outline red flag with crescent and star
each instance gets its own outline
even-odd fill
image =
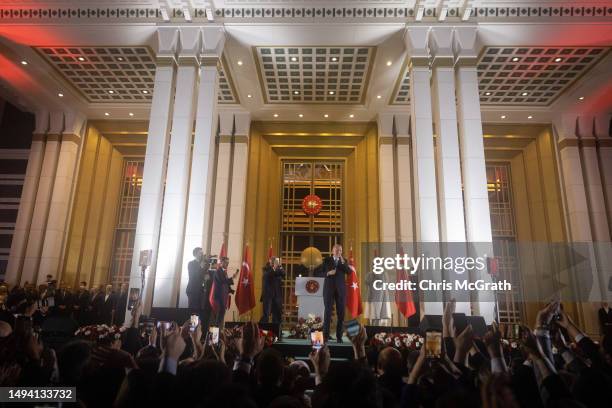
[[[408,318],[416,313],[416,308],[413,300],[411,290],[405,290],[403,291],[395,291],[395,301],[398,308],[399,312],[407,318]],[[397,269],[397,275],[396,282],[400,282],[404,280],[410,280],[409,272],[403,269]],[[404,255],[404,249],[402,247],[400,254],[402,258]]]
[[[248,245],[245,248],[243,260],[240,272],[238,284],[236,291],[235,299],[236,305],[240,314],[244,314],[255,307],[255,301],[253,279],[250,263]]]
[[[361,296],[360,292],[359,281],[354,263],[352,248],[349,253],[348,265],[351,272],[348,276],[346,282],[347,287],[346,304],[350,314],[354,318],[362,314],[362,307]]]

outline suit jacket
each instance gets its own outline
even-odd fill
[[[277,301],[282,304],[283,295],[282,290],[282,281],[285,276],[285,272],[281,265],[276,271],[272,267],[268,262],[263,269],[262,286],[262,292],[260,300],[261,302],[265,299],[273,299]]]
[[[87,290],[80,290],[77,296],[76,305],[80,307],[78,308],[81,310],[87,310],[90,304],[90,292]]]
[[[348,261],[345,257],[343,262],[335,263],[333,256],[327,256],[317,270],[317,276],[325,278],[323,293],[323,297],[332,297],[336,291],[337,291],[340,296],[345,296],[346,292],[346,277],[350,272]],[[336,274],[331,276],[327,276],[327,272],[333,269],[336,269]]]
[[[115,308],[117,296],[113,291],[107,298],[105,292],[101,296],[101,319],[105,324],[111,324],[112,317],[112,313]]]
[[[229,305],[229,294],[234,280],[228,277],[226,271],[220,267],[215,271],[214,280],[214,290],[213,297],[218,307],[223,308],[227,308]]]
[[[91,300],[91,304],[93,315],[94,313],[95,318],[99,318],[100,314],[102,313],[102,309],[104,304],[104,299],[105,295],[104,292],[98,292],[93,295],[93,296]]]
[[[191,295],[192,294],[196,295],[202,293],[202,286],[204,279],[204,272],[199,262],[194,259],[188,263],[188,283],[186,289],[186,293]]]

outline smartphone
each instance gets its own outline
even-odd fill
[[[455,330],[455,336],[457,336],[463,332],[468,325],[467,316],[463,313],[453,313],[453,323]]]
[[[442,348],[441,350],[442,344],[442,333],[438,331],[427,331],[425,341],[425,354],[426,358],[431,359],[439,359],[441,356]]]
[[[356,336],[359,332],[360,331],[360,327],[359,322],[355,319],[349,320],[351,321],[346,322],[346,332],[348,337],[352,337]]]
[[[213,345],[217,345],[219,341],[219,328],[217,327],[210,327],[209,330],[209,344]]]
[[[315,330],[311,332],[311,340],[312,348],[316,350],[320,349],[324,344],[324,341],[323,332],[318,330]]]
[[[194,332],[196,328],[199,324],[199,316],[195,314],[192,314],[190,317],[190,331],[193,332]]]

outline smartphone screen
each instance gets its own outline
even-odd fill
[[[351,321],[346,322],[346,332],[348,336],[348,337],[352,337],[356,336],[359,332],[360,328],[359,322],[355,319],[349,320]]]
[[[199,316],[195,314],[192,314],[190,317],[190,331],[193,332],[194,332],[196,328],[199,324]]]
[[[426,358],[437,359],[441,357],[442,333],[435,331],[426,331],[425,348],[425,354]]]
[[[323,332],[321,331],[316,330],[311,332],[311,340],[312,348],[316,350],[320,349],[323,346],[324,342]]]
[[[217,327],[210,327],[209,330],[209,344],[215,345],[218,344],[219,340],[219,328]]]

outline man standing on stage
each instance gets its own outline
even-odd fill
[[[194,259],[188,263],[188,281],[186,289],[186,292],[188,300],[188,307],[192,313],[196,313],[199,315],[202,308],[202,300],[204,277],[205,272],[203,268],[203,252],[201,247],[195,247],[192,252]]]
[[[229,260],[226,256],[219,259],[219,266],[215,272],[213,283],[213,292],[211,295],[213,303],[212,307],[216,314],[215,324],[221,329],[222,327],[223,329],[225,312],[229,305],[229,295],[234,292],[231,286],[236,275],[237,275],[238,271],[232,276],[230,278],[227,273],[227,269],[229,264]]]
[[[270,260],[263,269],[262,288],[262,293],[260,301],[263,302],[263,315],[259,323],[268,323],[270,313],[272,316],[272,323],[277,324],[281,321],[283,296],[282,287],[282,281],[285,276],[285,272],[280,263],[280,259],[276,257],[271,257]]]
[[[329,341],[329,335],[332,309],[335,302],[337,319],[336,336],[337,343],[342,343],[344,313],[345,313],[346,285],[345,280],[350,271],[348,264],[342,256],[342,246],[339,244],[335,244],[332,249],[332,255],[325,258],[322,264],[318,269],[318,275],[325,278],[323,291],[324,303],[324,311],[323,332],[325,341]]]

